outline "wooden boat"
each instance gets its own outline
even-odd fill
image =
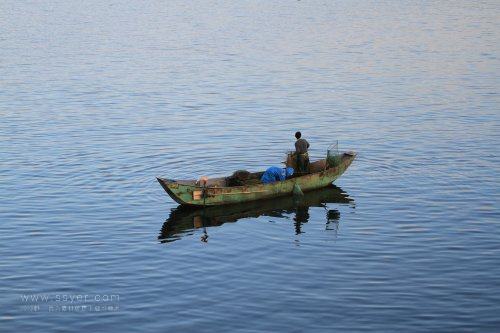
[[[353,199],[340,188],[332,185],[327,187],[307,192],[303,196],[296,198],[289,196],[284,196],[269,200],[248,202],[237,205],[223,206],[199,207],[180,205],[172,209],[169,216],[163,224],[158,237],[159,241],[163,243],[171,242],[179,239],[186,235],[191,235],[195,229],[202,228],[220,226],[226,223],[232,223],[245,218],[257,218],[262,216],[275,217],[284,217],[289,214],[295,214],[295,229],[300,228],[300,224],[308,222],[308,211],[310,207],[327,207],[326,204],[330,203],[334,203],[353,206],[355,204]],[[336,209],[326,210],[326,224],[333,222],[338,221],[340,214]]]
[[[309,170],[308,174],[295,175],[287,180],[266,184],[258,182],[264,172],[259,172],[251,173],[248,184],[237,186],[229,186],[231,177],[225,177],[209,179],[203,186],[197,180],[175,180],[160,178],[156,178],[167,193],[177,202],[183,205],[200,206],[211,206],[233,204],[272,198],[289,195],[293,193],[294,187],[299,186],[302,191],[309,191],[325,187],[329,185],[344,173],[356,157],[356,153],[352,152],[345,152],[339,156],[338,163],[334,166],[330,166],[325,159],[318,160],[310,164]]]

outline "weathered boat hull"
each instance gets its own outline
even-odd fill
[[[328,168],[322,171],[293,178],[284,181],[267,184],[262,184],[228,187],[220,187],[210,186],[204,187],[194,184],[188,184],[169,179],[157,178],[158,181],[169,195],[177,202],[183,205],[202,206],[209,206],[233,204],[291,195],[296,184],[300,187],[302,191],[309,191],[326,187],[342,175],[356,157],[356,153],[344,153],[338,166]]]

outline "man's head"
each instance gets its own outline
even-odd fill
[[[299,131],[298,130],[295,134],[296,139],[300,139],[301,137],[301,132]]]
[[[294,171],[294,169],[290,167],[287,167],[285,170],[285,175],[288,177],[293,175]]]

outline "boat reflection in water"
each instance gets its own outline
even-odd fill
[[[327,203],[347,204],[354,208],[354,201],[339,187],[333,185],[322,189],[304,193],[304,195],[294,197],[290,196],[273,199],[250,202],[236,205],[218,206],[214,206],[203,208],[195,208],[181,205],[173,209],[163,225],[158,238],[162,243],[168,243],[193,234],[195,229],[203,228],[203,234],[200,240],[207,243],[208,239],[207,227],[219,226],[225,223],[234,222],[244,218],[256,218],[261,216],[278,217],[286,217],[286,214],[295,214],[294,219],[295,234],[302,233],[301,228],[302,224],[308,222],[310,216],[309,211],[309,207],[321,207],[325,208],[326,229],[337,231],[340,217],[340,212],[335,209],[328,209]]]

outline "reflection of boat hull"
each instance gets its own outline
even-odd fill
[[[259,184],[240,186],[225,186],[224,179],[218,179],[219,186],[211,186],[209,183],[206,188],[198,185],[193,181],[179,181],[157,178],[159,182],[168,194],[177,202],[184,205],[201,206],[210,206],[232,204],[279,197],[292,194],[295,185],[299,185],[302,191],[310,191],[328,186],[345,172],[355,158],[356,153],[344,153],[341,158],[338,166],[320,169],[316,172],[282,181],[268,184]],[[325,166],[325,161],[317,161],[323,163]]]
[[[165,241],[173,240],[185,233],[193,229],[202,227],[217,226],[230,222],[235,222],[243,218],[254,218],[262,216],[269,216],[280,217],[284,214],[295,212],[301,208],[318,207],[322,206],[326,203],[337,203],[348,204],[354,201],[338,187],[332,185],[328,187],[308,192],[298,199],[290,196],[266,200],[249,202],[238,205],[220,206],[215,206],[202,208],[181,205],[173,209],[169,217],[164,224],[159,238]]]

